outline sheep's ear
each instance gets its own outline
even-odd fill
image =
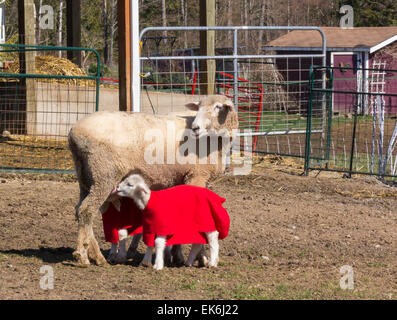
[[[191,102],[193,103],[188,103],[184,105],[190,110],[194,111],[198,111],[199,107],[199,102]]]
[[[223,102],[224,103],[219,102],[215,103],[214,108],[216,109],[214,110],[220,111],[225,110],[230,111],[234,110],[234,106],[233,102],[229,99],[228,99]]]
[[[229,109],[227,110],[230,111],[234,110],[234,104],[232,100],[230,99],[226,99],[223,103],[223,108]]]
[[[222,103],[220,102],[215,103],[214,106],[215,110],[219,111],[223,110],[232,111],[234,109],[234,105],[232,101],[233,100],[228,99]]]

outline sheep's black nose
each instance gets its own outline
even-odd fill
[[[197,132],[201,129],[197,126],[193,127],[192,128],[192,129],[194,133],[199,133]]]

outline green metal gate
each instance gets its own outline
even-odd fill
[[[0,172],[57,173],[74,173],[74,168],[67,141],[67,135],[72,125],[85,116],[98,110],[100,77],[100,58],[98,53],[95,49],[62,47],[14,45],[0,45],[0,57],[3,67],[0,71]],[[66,59],[57,58],[60,51],[64,56],[67,51],[77,51],[87,55],[92,55],[92,59],[96,64],[96,73],[90,76]],[[25,63],[24,58],[28,55],[33,56],[35,71],[30,73],[20,72]]]

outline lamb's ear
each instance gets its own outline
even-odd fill
[[[198,111],[199,107],[199,102],[193,102],[185,104],[186,108],[188,108],[190,110],[194,111]]]

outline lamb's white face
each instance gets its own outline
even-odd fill
[[[220,135],[225,123],[229,123],[227,121],[229,117],[237,117],[234,108],[233,102],[229,99],[227,97],[218,95],[219,96],[209,96],[199,102],[186,104],[188,105],[185,106],[191,110],[197,111],[197,114],[192,124],[192,136],[196,138],[200,138],[207,135]]]
[[[144,209],[150,196],[150,190],[141,176],[137,174],[132,174],[123,180],[115,189],[113,193],[121,197],[127,197],[133,199],[134,201],[140,209]]]

